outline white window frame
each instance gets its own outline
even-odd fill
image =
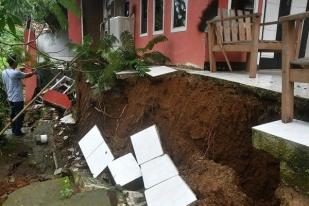
[[[256,13],[258,12],[259,1],[261,0],[254,0],[254,8],[253,12]],[[229,0],[228,3],[228,10],[232,10],[231,9],[232,0]],[[265,1],[266,0],[262,1],[265,2]]]
[[[171,14],[171,32],[182,32],[187,30],[188,18],[189,1],[190,0],[184,0],[186,4],[186,15],[185,26],[177,27],[174,28],[173,26],[174,24],[174,1],[176,0],[171,0],[172,5],[171,6],[172,11]]]
[[[162,24],[162,30],[156,31],[155,30],[155,6],[156,0],[153,0],[153,33],[154,35],[163,34],[164,32],[165,23],[164,19],[165,15],[164,16],[165,12],[165,0],[163,0],[163,6],[162,4],[163,8]]]
[[[142,8],[143,4],[142,1],[144,0],[140,0],[140,37],[143,37],[148,36],[148,12],[149,0],[147,0],[147,24],[146,33],[142,33]]]

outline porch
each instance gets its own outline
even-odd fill
[[[282,79],[281,70],[277,69],[266,69],[264,70],[258,70],[256,78],[248,78],[248,73],[244,71],[222,72],[217,72],[213,73],[209,71],[203,70],[204,71],[198,70],[186,70],[188,73],[193,74],[205,76],[237,83],[248,86],[267,90],[282,94]],[[295,97],[301,97],[299,98],[309,99],[309,83],[295,83]]]

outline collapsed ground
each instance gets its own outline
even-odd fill
[[[77,103],[78,133],[81,138],[95,123],[99,127],[115,155],[120,156],[132,151],[129,136],[153,124],[158,126],[162,143],[165,151],[169,154],[184,177],[199,198],[200,205],[280,205],[279,201],[275,197],[274,193],[279,184],[279,162],[264,152],[255,150],[251,143],[251,127],[263,123],[279,119],[280,106],[278,100],[279,95],[272,98],[264,98],[263,92],[259,94],[247,88],[221,82],[216,80],[198,76],[191,76],[184,73],[160,79],[133,79],[121,81],[113,90],[105,93],[97,93],[85,82],[81,74],[79,78],[80,85],[77,89],[78,99]]]
[[[77,100],[75,111],[78,118],[78,124],[74,127],[64,127],[57,124],[53,126],[54,141],[60,167],[70,165],[68,158],[71,154],[68,150],[72,148],[78,148],[77,143],[95,124],[100,128],[114,155],[118,157],[133,151],[129,136],[153,124],[157,125],[165,152],[170,155],[183,177],[199,198],[198,205],[216,206],[227,205],[256,205],[271,206],[280,205],[280,200],[276,198],[275,192],[279,185],[279,162],[264,152],[255,150],[251,143],[251,126],[279,119],[280,108],[279,95],[205,77],[190,75],[180,72],[175,75],[162,77],[161,79],[133,78],[122,80],[109,92],[98,92],[92,89],[91,85],[87,84],[82,74],[78,75]],[[45,146],[34,147],[33,143],[29,144],[14,138],[3,150],[4,154],[0,159],[0,199],[5,199],[7,194],[34,181],[41,181],[49,179],[54,170],[53,165],[52,152]],[[35,119],[55,119],[51,114],[59,116],[54,110],[47,110]],[[297,113],[304,114],[308,107],[298,102],[302,110],[297,109]],[[40,135],[46,131],[42,125],[33,132],[41,128],[45,131],[37,131]],[[36,121],[28,118],[27,123]],[[29,137],[29,142],[33,141],[33,137]],[[64,142],[64,136],[69,137]],[[39,152],[32,148],[39,148]],[[309,118],[304,116],[299,119]]]

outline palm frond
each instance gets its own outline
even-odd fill
[[[164,42],[168,40],[168,38],[167,37],[163,35],[158,35],[160,36],[157,36],[150,40],[145,47],[144,46],[145,51],[150,50],[154,49],[153,48],[156,44]]]
[[[134,52],[135,54],[135,47],[133,35],[130,32],[126,31],[122,33],[120,37],[121,44],[121,48],[126,51],[130,52]]]
[[[163,65],[170,62],[170,59],[162,53],[158,51],[151,51],[153,52],[148,52],[143,55],[143,58],[147,63],[152,64]]]

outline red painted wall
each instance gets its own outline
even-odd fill
[[[29,53],[30,57],[29,62],[28,60],[25,64],[24,72],[28,73],[33,72],[33,67],[36,63],[36,56],[37,56],[35,31],[34,29],[30,27],[30,29],[25,29],[24,34],[24,43],[28,44],[26,45],[25,46],[25,51]],[[34,75],[32,77],[24,79],[23,82],[23,83],[25,87],[25,102],[27,103],[31,101],[34,95],[35,91],[37,87],[37,77],[38,76]]]
[[[74,43],[78,44],[82,43],[82,26],[81,17],[78,17],[72,13],[73,12],[68,11],[68,32],[69,40]],[[79,5],[81,5],[80,0],[76,0]]]
[[[172,0],[164,0],[164,35],[170,40],[156,46],[154,49],[160,51],[168,56],[171,60],[173,64],[189,64],[194,65],[200,68],[204,68],[204,62],[208,62],[209,57],[208,52],[207,37],[206,33],[199,32],[197,27],[199,23],[203,11],[212,0],[188,0],[188,8],[187,31],[171,32],[171,12]],[[134,30],[136,47],[142,47],[146,45],[148,41],[152,39],[155,35],[153,33],[153,0],[148,0],[148,36],[140,36],[140,0],[129,0],[131,9],[135,15],[135,26]],[[69,11],[69,24],[68,29],[69,33],[69,37],[72,42],[78,43],[82,43],[82,27],[81,18],[76,16]],[[231,62],[242,62],[246,61],[246,54],[242,53],[229,53],[228,55]],[[228,8],[228,0],[219,0],[219,8]],[[218,61],[225,61],[222,54],[218,53],[216,57]],[[263,0],[259,0],[259,13],[262,8]],[[80,0],[76,0],[78,1],[80,4]]]
[[[204,66],[206,47],[206,37],[205,33],[199,32],[197,27],[200,21],[201,16],[203,11],[206,7],[209,4],[210,0],[188,0],[188,9],[187,30],[179,32],[171,32],[171,12],[172,0],[164,0],[164,35],[170,40],[159,45],[157,45],[154,49],[162,52],[168,56],[171,60],[173,64],[191,64],[195,65],[200,68],[203,68]],[[144,37],[140,37],[140,0],[131,0],[130,3],[134,7],[135,15],[135,39],[137,47],[143,47],[150,40],[154,37],[153,30],[153,0],[148,0],[148,35]]]

